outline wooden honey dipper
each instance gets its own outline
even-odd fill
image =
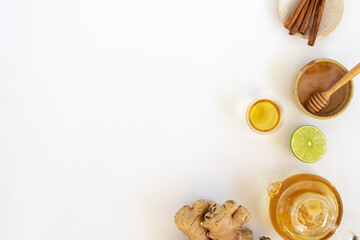
[[[340,80],[335,83],[332,87],[325,91],[320,92],[316,92],[309,98],[305,104],[305,108],[311,113],[313,114],[317,113],[321,111],[328,105],[331,95],[343,86],[350,81],[357,75],[360,73],[360,63],[359,63],[342,77]]]

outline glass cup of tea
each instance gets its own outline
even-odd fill
[[[253,100],[248,106],[246,112],[246,120],[248,125],[251,129],[257,133],[264,134],[272,133],[280,127],[282,121],[283,113],[283,109],[281,105],[278,101],[271,97],[260,97]]]
[[[275,229],[282,238],[288,240],[321,240],[331,238],[341,240],[356,240],[360,239],[353,232],[339,228],[341,222],[343,211],[342,201],[338,192],[330,182],[319,176],[312,174],[298,174],[288,178],[281,182],[277,182],[273,183],[268,186],[268,192],[270,199],[269,213],[272,224]]]

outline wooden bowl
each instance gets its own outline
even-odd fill
[[[328,59],[318,59],[309,63],[300,69],[293,80],[292,93],[295,101],[298,106],[303,112],[312,117],[320,119],[328,119],[333,118],[341,114],[349,105],[353,96],[353,82],[352,80],[337,91],[332,95],[326,108],[319,113],[313,114],[307,111],[304,106],[308,98],[315,92],[320,92],[326,90],[348,72],[344,66],[334,60]]]
[[[326,0],[326,2],[324,10],[320,24],[319,29],[317,36],[323,36],[323,37],[327,35],[335,29],[341,20],[343,15],[344,7],[344,0]],[[299,4],[301,0],[278,0],[278,11],[282,24],[284,25]],[[309,38],[310,28],[311,30],[311,24],[308,31],[305,34],[297,33],[294,35],[303,38]]]

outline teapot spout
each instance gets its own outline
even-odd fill
[[[267,188],[268,194],[270,198],[271,199],[278,195],[282,186],[282,182],[275,182],[270,184],[269,184]]]

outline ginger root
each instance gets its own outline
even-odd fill
[[[216,204],[211,201],[199,200],[193,203],[192,208],[185,206],[178,211],[175,216],[175,223],[180,230],[191,240],[253,240],[253,234],[251,230],[246,228],[242,228],[241,226],[250,220],[251,216],[247,209],[242,206],[238,206],[235,201],[231,200],[226,201],[223,205]]]
[[[176,213],[175,218],[175,223],[178,228],[187,236],[188,236],[190,240],[209,240],[209,237],[207,235],[207,229],[206,229],[200,225],[204,215],[210,206],[214,203],[210,201],[209,202],[202,199],[193,203],[191,208],[187,205],[183,207]]]
[[[252,230],[251,230],[247,228],[240,228],[238,231],[238,232],[237,236],[238,240],[253,240],[253,234]]]
[[[249,213],[246,208],[237,205],[235,201],[231,200],[227,200],[222,206],[217,204],[211,207],[207,213],[205,214],[203,222],[201,222],[201,226],[209,230],[209,237],[214,240],[235,240],[239,239],[238,235],[240,227],[245,223],[249,221],[251,217]]]

